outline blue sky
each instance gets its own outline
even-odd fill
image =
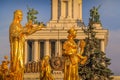
[[[94,6],[102,5],[101,6],[99,10],[100,16],[100,17],[102,24],[104,28],[109,30],[109,37],[108,44],[106,49],[106,53],[107,57],[111,58],[111,65],[109,67],[111,68],[115,75],[120,75],[120,66],[119,62],[120,58],[120,25],[120,9],[119,11],[120,5],[120,0],[83,0],[83,20],[86,25],[88,24],[89,14],[89,10]],[[22,20],[22,25],[26,25],[24,24],[28,21],[26,19],[27,9],[27,5],[29,5],[29,7],[33,8],[39,11],[39,14],[37,16],[39,21],[44,21],[42,22],[46,23],[50,20],[51,14],[50,10],[51,6],[50,5],[50,0],[0,0],[0,61],[3,60],[3,56],[6,55],[10,56],[9,55],[9,26],[13,18],[13,12],[17,9],[21,9],[23,11],[24,15],[23,22]]]

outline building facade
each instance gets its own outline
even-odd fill
[[[49,55],[51,57],[61,57],[63,52],[63,44],[64,42],[67,38],[68,33],[67,32],[70,28],[74,26],[77,31],[77,35],[75,40],[77,44],[79,44],[81,39],[84,39],[88,36],[86,35],[85,35],[82,29],[87,27],[85,26],[82,18],[82,0],[51,0],[51,18],[49,22],[48,22],[46,27],[41,30],[36,32],[33,34],[26,37],[25,46],[25,64],[26,64],[30,61],[36,61],[36,62],[43,58],[45,55]],[[104,52],[107,44],[108,36],[108,30],[103,28],[104,27],[100,24],[97,24],[97,23],[93,25],[96,29],[94,30],[97,32],[96,36],[100,41],[101,50]]]

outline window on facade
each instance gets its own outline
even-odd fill
[[[40,44],[40,58],[41,60],[44,56],[44,46],[45,48],[44,43],[45,45],[44,41],[41,41]]]
[[[32,61],[32,49],[33,51],[32,47],[33,49],[32,44],[33,42],[32,41],[28,41],[28,61]]]
[[[55,41],[51,41],[51,57],[54,57],[55,55]]]
[[[63,40],[61,41],[62,47],[62,55],[64,51],[63,47],[64,43],[64,42],[67,40]]]

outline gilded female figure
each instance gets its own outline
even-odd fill
[[[31,22],[29,25],[29,23],[25,26],[27,27],[23,27],[21,24],[22,18],[23,18],[23,14],[21,10],[16,10],[14,13],[14,17],[9,29],[9,33],[10,45],[10,60],[11,58],[10,62],[11,60],[10,64],[10,68],[11,72],[15,75],[14,76],[12,80],[23,80],[24,66],[24,60],[23,62],[24,58],[24,48],[25,36],[33,33],[36,31],[41,29],[41,27],[30,27],[32,26]]]

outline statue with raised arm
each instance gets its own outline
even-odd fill
[[[23,14],[21,10],[16,10],[14,13],[14,17],[9,29],[9,33],[10,47],[10,68],[11,74],[12,72],[14,76],[12,80],[23,80],[24,66],[24,60],[23,62],[24,58],[24,50],[25,36],[29,35],[41,29],[42,26],[37,25],[37,27],[32,25],[32,24],[31,22],[26,24],[26,25],[24,28],[21,24],[22,18],[23,18]]]
[[[76,38],[76,33],[77,33],[75,29],[74,28],[70,28],[72,29],[68,30],[68,38],[66,42],[65,40],[65,43],[63,45],[64,52],[63,55],[65,60],[64,71],[64,80],[79,80],[78,69],[78,63],[82,64],[86,64],[85,63],[87,59],[87,58],[88,57],[84,56],[81,55],[83,51],[82,50],[81,54],[76,51],[78,51],[77,48],[78,50],[77,45],[74,40],[75,36]],[[82,47],[86,46],[84,45],[86,44],[82,45]]]
[[[93,22],[98,22],[96,23],[100,22],[99,18],[100,20],[100,16],[98,10],[99,9],[101,5],[100,5],[97,7],[94,6],[90,11],[90,15],[91,19]]]

